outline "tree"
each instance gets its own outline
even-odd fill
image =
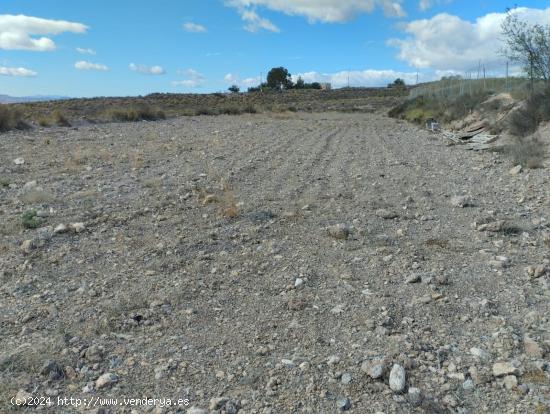
[[[239,93],[240,91],[240,89],[238,85],[231,85],[228,89],[230,92],[235,93]]]
[[[394,88],[394,87],[398,88],[402,88],[406,86],[406,84],[404,80],[400,78],[398,78],[392,83],[388,84],[388,88]]]
[[[550,26],[537,24],[532,25],[527,22],[520,19],[517,12],[513,9],[507,9],[507,16],[502,25],[502,33],[505,37],[506,48],[503,53],[513,61],[522,64],[525,70],[529,75],[531,79],[542,79],[547,82],[550,81]]]
[[[294,86],[295,89],[304,89],[306,85],[304,81],[301,76],[299,76]]]
[[[309,88],[318,90],[322,89],[322,87],[320,83],[318,82],[314,82],[310,84],[309,83]]]
[[[293,84],[291,79],[291,75],[286,68],[282,67],[278,67],[276,68],[272,68],[269,72],[267,76],[267,86],[271,88],[278,89],[288,89],[292,88]]]

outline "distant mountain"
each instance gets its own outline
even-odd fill
[[[50,101],[54,100],[71,99],[63,96],[45,96],[41,95],[21,97],[14,97],[7,95],[0,95],[0,103],[20,103],[31,102]]]

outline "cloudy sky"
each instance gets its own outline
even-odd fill
[[[286,66],[293,75],[300,75],[308,81],[330,81],[337,87],[346,86],[349,81],[352,86],[380,86],[400,77],[413,84],[418,73],[420,80],[428,80],[449,73],[459,73],[478,67],[481,61],[490,71],[502,67],[500,26],[507,6],[519,5],[517,12],[529,21],[550,24],[550,0],[516,0],[508,2],[500,0],[160,0],[153,2],[142,0],[101,0],[79,1],[57,0],[2,0],[0,19],[0,93],[16,96],[36,95],[93,96],[135,95],[157,92],[202,92],[222,91],[235,82],[244,88],[257,84],[272,66]]]

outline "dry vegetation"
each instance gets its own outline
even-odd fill
[[[81,125],[89,123],[151,121],[179,116],[214,115],[238,115],[247,113],[252,114],[260,112],[291,112],[304,111],[311,112],[324,111],[369,112],[391,101],[396,104],[406,96],[406,90],[398,88],[352,88],[328,91],[310,90],[290,90],[282,92],[261,92],[225,94],[221,93],[209,94],[154,94],[142,97],[72,99],[55,101],[0,105],[0,131],[22,128],[27,124],[41,127]]]
[[[542,125],[550,121],[550,89],[546,87],[541,87],[537,92],[531,94],[526,91],[509,94],[497,94],[487,91],[471,95],[462,95],[449,97],[428,95],[420,96],[407,100],[393,108],[389,113],[391,117],[403,119],[423,126],[428,120],[434,119],[444,126],[452,130],[458,125],[465,125],[464,120],[468,119],[472,120],[481,118],[487,125],[489,132],[496,135],[504,135],[508,136],[507,142],[495,149],[506,154],[514,163],[529,168],[539,168],[543,166],[547,151],[547,141],[540,136],[539,129]],[[503,95],[508,98],[500,99]]]

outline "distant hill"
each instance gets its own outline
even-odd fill
[[[56,100],[71,99],[63,96],[44,96],[40,95],[32,96],[18,97],[14,97],[7,95],[0,95],[0,103],[16,103],[35,102],[52,101]]]

